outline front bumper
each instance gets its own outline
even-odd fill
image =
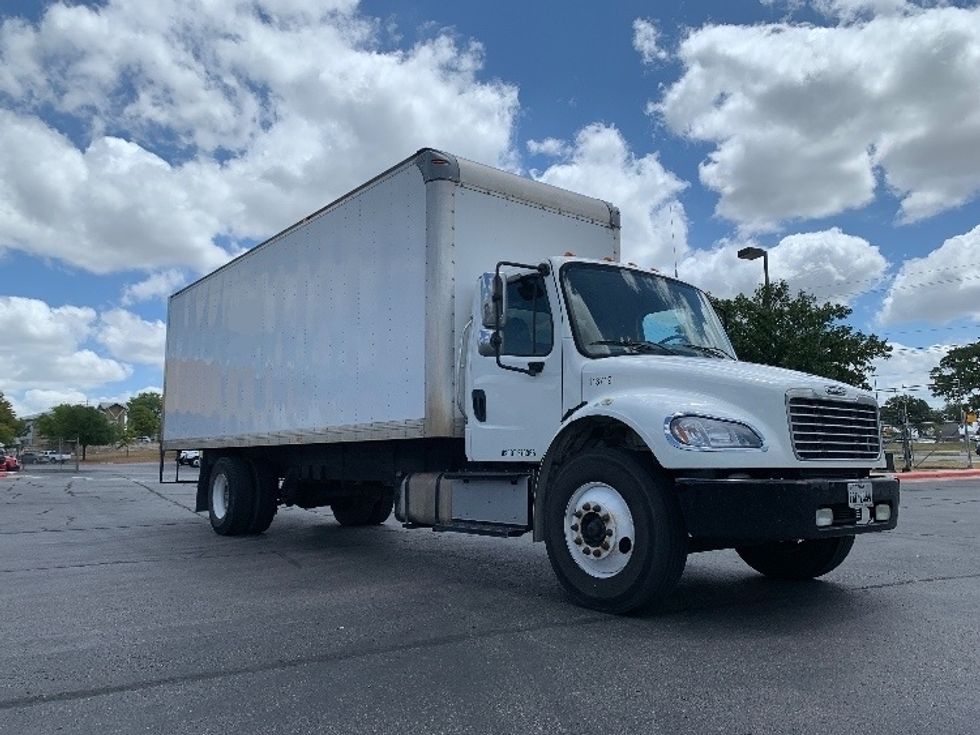
[[[677,495],[687,526],[688,533],[695,539],[733,546],[742,543],[822,538],[889,530],[896,527],[899,507],[899,480],[886,477],[873,477],[860,480],[872,484],[873,504],[886,503],[890,506],[890,518],[886,521],[859,522],[861,513],[849,507],[848,485],[859,480],[829,479],[786,480],[782,479],[712,479],[676,478]],[[816,526],[816,510],[830,507],[833,511],[833,525],[821,527]]]

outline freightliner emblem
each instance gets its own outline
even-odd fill
[[[842,387],[838,386],[826,386],[825,390],[828,395],[837,396],[844,396],[846,393],[846,389]]]

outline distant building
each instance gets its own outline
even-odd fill
[[[36,422],[43,414],[36,414],[20,418],[24,427],[24,433],[17,439],[21,447],[34,447],[42,442],[44,438],[35,428]]]
[[[107,420],[121,431],[125,431],[127,420],[127,407],[118,403],[102,404],[100,403],[97,408],[107,419]]]

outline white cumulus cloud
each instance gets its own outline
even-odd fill
[[[609,201],[620,208],[622,224],[621,240],[622,260],[665,269],[673,263],[673,248],[680,258],[687,249],[687,221],[683,206],[676,197],[688,185],[662,166],[655,153],[639,157],[632,152],[619,130],[613,126],[595,123],[579,131],[573,142],[549,144],[559,156],[559,160],[543,171],[532,171],[533,177],[547,183]]]
[[[804,290],[815,295],[819,300],[849,303],[862,294],[877,287],[885,277],[888,264],[878,247],[859,237],[846,234],[837,227],[824,231],[792,234],[783,238],[774,246],[767,248],[771,281],[787,280],[793,292]],[[763,281],[763,264],[761,259],[746,261],[738,259],[737,253],[742,247],[759,244],[751,241],[723,241],[710,251],[691,251],[679,266],[679,275],[717,296],[727,299],[739,293],[752,293]]]
[[[44,389],[30,389],[23,392],[23,396],[19,398],[15,397],[11,402],[16,414],[20,418],[28,417],[45,412],[55,406],[62,404],[84,404],[87,399],[86,395],[80,391],[73,389],[60,390]]]
[[[715,146],[700,166],[701,183],[719,194],[717,214],[749,230],[775,229],[787,221],[828,216],[869,204],[882,184],[900,199],[899,221],[916,221],[974,200],[980,187],[980,8],[939,7],[913,12],[877,16],[863,22],[834,27],[782,24],[749,26],[709,24],[688,34],[677,53],[686,71],[648,110],[662,119],[677,134]],[[837,3],[842,7],[870,7],[873,3]]]
[[[99,137],[81,152],[70,140],[37,119],[0,110],[0,244],[42,256],[56,258],[95,273],[106,273],[122,269],[185,265],[204,272],[227,262],[230,254],[213,242],[212,235],[221,229],[220,220],[207,209],[211,198],[200,181],[136,144],[114,137]]]
[[[651,64],[667,60],[669,56],[668,52],[659,45],[660,33],[656,25],[650,19],[638,18],[633,21],[633,47],[639,53],[644,64]]]
[[[928,387],[931,382],[930,370],[936,367],[953,345],[945,344],[936,344],[922,348],[911,347],[899,342],[890,341],[894,351],[888,360],[880,359],[873,362],[874,375],[873,384],[880,391],[879,400],[882,404],[893,394],[908,394],[925,400],[934,407],[941,407],[946,402],[940,398],[933,397]]]
[[[180,288],[186,283],[186,278],[180,270],[172,269],[154,273],[143,280],[126,286],[123,291],[121,299],[123,305],[131,305],[135,303],[160,298],[166,298]]]
[[[84,345],[95,330],[96,312],[88,307],[63,306],[53,308],[43,301],[19,297],[0,297],[0,332],[5,336],[0,342],[0,389],[18,396],[22,391],[39,390],[75,392],[128,378],[132,371],[130,366],[117,360],[101,356]]]
[[[147,321],[124,309],[113,309],[101,315],[97,329],[96,338],[107,350],[110,355],[126,362],[154,365],[159,367],[163,366],[166,334],[166,325],[160,320]]]
[[[285,227],[423,146],[434,146],[483,162],[513,166],[512,133],[518,106],[516,86],[479,79],[484,50],[477,42],[460,42],[444,31],[407,49],[383,50],[387,32],[350,2],[323,3],[310,0],[187,3],[180,0],[160,0],[149,5],[109,0],[99,5],[52,3],[35,24],[11,17],[0,25],[0,92],[10,104],[0,117],[0,245],[59,260],[96,273],[181,267],[201,273],[220,265],[248,245]],[[49,109],[67,122],[60,130],[40,118]]]
[[[907,320],[924,320],[936,322],[948,322],[955,319],[968,317],[980,322],[980,238],[980,224],[966,233],[948,239],[938,248],[921,258],[913,258],[904,262],[885,297],[878,318],[884,325]]]

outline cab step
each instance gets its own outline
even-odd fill
[[[517,537],[531,530],[524,526],[507,524],[457,520],[452,523],[435,525],[431,529],[436,532],[450,532],[499,537]]]

